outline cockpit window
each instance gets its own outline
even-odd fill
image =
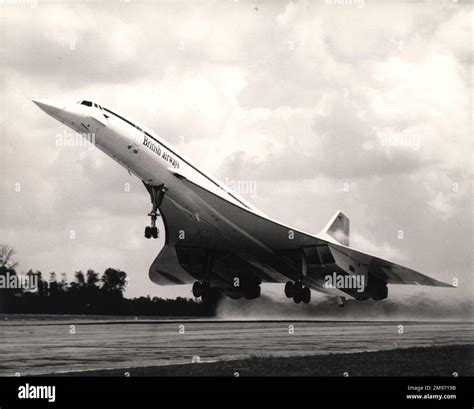
[[[92,107],[92,102],[88,101],[82,101],[81,104],[84,105],[91,107]]]

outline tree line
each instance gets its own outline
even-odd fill
[[[213,315],[215,309],[195,300],[180,297],[173,299],[165,299],[157,297],[148,297],[128,298],[123,296],[128,282],[126,273],[118,269],[107,268],[101,275],[92,269],[74,272],[74,278],[71,282],[67,281],[66,274],[62,274],[60,278],[53,272],[49,274],[49,279],[45,279],[41,271],[30,270],[23,276],[16,272],[18,264],[14,259],[14,250],[5,245],[0,245],[0,313],[47,314],[70,314],[156,316],[204,316]],[[23,286],[19,285],[23,279]]]

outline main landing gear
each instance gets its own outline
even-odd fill
[[[294,282],[290,281],[286,283],[284,292],[287,298],[293,298],[294,302],[298,304],[302,302],[306,304],[310,302],[311,296],[311,292],[309,288],[302,285],[302,279],[307,273],[307,264],[305,255],[303,251],[301,253],[301,269],[298,275],[298,279]]]
[[[202,272],[202,281],[197,281],[193,283],[192,292],[194,297],[197,298],[201,297],[202,302],[207,305],[211,305],[216,304],[219,297],[218,290],[211,287],[210,283],[212,270],[214,265],[215,258],[215,254],[211,251],[207,251],[207,253],[204,260]]]
[[[197,281],[193,283],[192,292],[194,297],[197,298],[205,296],[206,293],[209,292],[210,286],[208,281],[202,281],[204,282]]]
[[[147,215],[151,217],[151,225],[146,227],[144,235],[147,239],[152,238],[158,238],[158,229],[156,225],[156,221],[158,216],[159,216],[158,209],[162,202],[165,194],[167,190],[166,186],[164,184],[157,186],[146,186],[150,194],[152,205],[152,211]]]
[[[309,287],[304,287],[300,281],[292,282],[290,281],[285,284],[285,295],[289,298],[293,298],[294,302],[298,304],[302,302],[306,304],[310,302],[311,297],[311,293]]]

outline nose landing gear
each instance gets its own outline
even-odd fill
[[[150,194],[152,205],[152,211],[147,215],[151,217],[151,225],[146,227],[144,235],[147,239],[152,238],[158,238],[159,232],[156,223],[157,217],[159,216],[158,209],[162,202],[165,194],[167,190],[166,186],[164,184],[157,186],[146,186]]]

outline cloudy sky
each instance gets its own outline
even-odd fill
[[[402,2],[325,1],[321,2],[174,1],[32,2],[0,1],[1,149],[1,241],[15,247],[22,272],[31,268],[59,274],[92,268],[100,272],[110,266],[125,270],[130,276],[128,295],[190,296],[189,286],[162,289],[148,281],[148,268],[163,243],[143,238],[143,228],[148,223],[149,197],[142,184],[100,151],[78,146],[58,146],[57,140],[68,130],[34,106],[32,98],[75,100],[87,98],[114,109],[155,130],[206,171],[226,182],[251,181],[252,190],[239,192],[272,218],[309,232],[318,232],[338,208],[351,217],[352,244],[446,281],[458,276],[460,287],[454,294],[472,294],[473,246],[472,32],[473,14],[471,5],[448,1],[424,3]]]

